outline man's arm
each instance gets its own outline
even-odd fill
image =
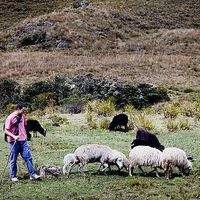
[[[6,129],[5,130],[5,134],[11,137],[15,140],[18,140],[19,139],[19,135],[15,135],[11,133],[11,132]]]

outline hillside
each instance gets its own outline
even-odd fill
[[[200,62],[200,9],[198,0],[184,1],[162,1],[157,2],[152,0],[132,1],[90,1],[89,5],[76,8],[73,6],[74,1],[20,1],[2,1],[1,19],[0,26],[1,30],[0,35],[0,48],[1,52],[0,65],[0,78],[11,78],[21,82],[28,82],[53,76],[56,74],[65,74],[71,76],[85,72],[91,72],[98,76],[102,76],[110,78],[118,78],[133,84],[142,82],[146,82],[158,85],[172,86],[172,85],[193,87],[199,85]]]

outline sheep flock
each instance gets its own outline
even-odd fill
[[[159,168],[163,170],[167,179],[172,178],[172,174],[175,167],[179,168],[180,175],[184,176],[189,174],[192,169],[192,163],[188,159],[186,153],[182,149],[171,147],[166,148],[162,151],[152,147],[148,146],[137,146],[132,149],[129,154],[129,159],[121,152],[115,149],[113,149],[105,145],[95,144],[85,144],[87,145],[82,145],[78,147],[75,151],[64,156],[63,174],[65,174],[69,177],[71,170],[74,165],[78,165],[78,171],[84,174],[83,167],[87,164],[97,162],[100,164],[97,172],[105,174],[107,170],[110,171],[111,169],[111,165],[117,166],[119,172],[124,167],[128,172],[129,176],[132,176],[134,168],[138,167],[142,172],[144,174],[146,174],[142,168],[146,166],[153,167],[153,171],[155,171],[157,177],[159,177],[158,173],[157,168]]]

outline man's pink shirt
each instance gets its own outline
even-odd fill
[[[5,124],[5,129],[6,129],[12,133],[14,133],[15,129],[16,128],[11,126],[17,122],[17,116],[16,112],[14,112],[10,114],[7,118]],[[25,141],[27,138],[25,127],[26,123],[26,119],[24,113],[21,118],[21,121],[18,126],[19,128],[19,137],[18,141]],[[8,142],[12,142],[15,140],[12,137],[8,136]]]

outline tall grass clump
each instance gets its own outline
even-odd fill
[[[181,114],[182,114],[188,117],[194,117],[196,109],[196,103],[194,102],[190,102],[186,101],[182,103],[180,109],[181,107]]]
[[[179,124],[180,130],[187,130],[191,129],[191,125],[188,118],[182,118],[181,120],[180,118]]]
[[[156,128],[152,121],[146,117],[144,113],[140,113],[136,115],[135,114],[134,120],[136,127],[144,127],[142,128],[146,129],[150,131],[154,131],[155,133]]]
[[[97,124],[94,120],[92,115],[89,111],[86,116],[86,118],[88,126],[92,129],[96,129],[97,128]]]
[[[171,103],[173,104],[167,103],[164,105],[162,111],[163,109],[163,113],[165,117],[165,118],[169,118],[173,119],[177,117],[180,113],[180,105],[177,101],[176,103]]]
[[[168,118],[166,122],[167,128],[168,130],[172,132],[182,130],[187,130],[191,129],[191,125],[188,118],[181,117],[180,119],[174,119]]]
[[[109,120],[105,118],[103,119],[101,119],[99,123],[100,128],[104,129],[108,129],[109,125]]]
[[[166,121],[166,125],[168,130],[171,132],[178,131],[179,129],[179,123],[177,122],[178,121],[171,118],[168,118]]]
[[[125,112],[129,113],[127,114],[132,114],[137,112],[136,108],[132,105],[130,104],[126,104],[124,107]]]
[[[49,120],[50,118],[54,126],[59,126],[61,124],[66,124],[64,125],[69,124],[69,120],[66,118],[60,117],[62,116],[57,115],[53,114],[55,115],[50,115],[49,118]]]
[[[106,116],[104,117],[111,116],[112,116],[115,111],[115,107],[114,103],[110,100],[109,99],[107,100],[101,101],[97,101],[89,102],[86,107],[86,111],[89,112],[87,111],[91,112],[95,112],[97,115]]]

